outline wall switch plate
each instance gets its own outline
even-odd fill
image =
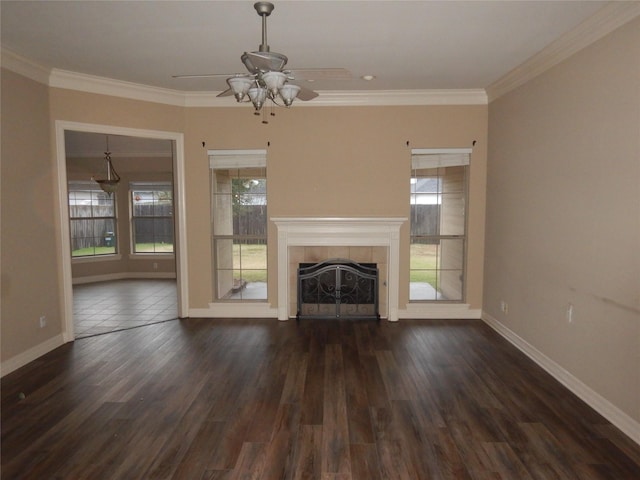
[[[39,321],[39,327],[42,328],[46,327],[47,323],[47,321],[46,316],[42,315],[44,316],[40,316]]]

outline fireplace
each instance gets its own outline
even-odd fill
[[[277,228],[278,236],[277,240],[278,254],[277,270],[278,280],[278,319],[283,320],[297,317],[297,269],[300,263],[317,263],[334,258],[348,258],[359,263],[376,263],[379,270],[378,290],[379,312],[380,316],[392,321],[398,320],[399,261],[399,231],[406,218],[358,217],[323,218],[319,217],[295,218],[291,217],[271,218]]]
[[[378,269],[376,263],[359,263],[351,260],[336,258],[317,263],[301,263],[297,271],[297,320],[314,318],[327,319],[333,318],[354,319],[374,319],[379,320],[378,283]]]

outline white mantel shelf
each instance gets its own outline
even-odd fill
[[[388,321],[398,321],[399,261],[399,232],[401,226],[408,218],[393,217],[272,217],[271,221],[277,226],[278,236],[278,320],[285,320],[289,318],[288,310],[289,300],[288,281],[289,247],[294,246],[383,246],[387,247],[388,257]]]

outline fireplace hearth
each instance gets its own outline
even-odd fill
[[[378,269],[375,263],[360,263],[347,259],[334,258],[318,263],[301,263],[297,271],[297,319],[319,318],[324,319],[336,318],[351,319],[379,319],[378,284],[379,278]]]

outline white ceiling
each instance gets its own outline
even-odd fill
[[[589,1],[276,1],[274,11],[268,19],[268,41],[272,50],[289,56],[288,68],[346,68],[354,75],[351,80],[318,79],[307,87],[320,91],[463,89],[484,89],[611,2]],[[2,0],[0,4],[2,47],[41,66],[180,91],[218,92],[226,89],[225,78],[191,79],[173,79],[172,74],[245,73],[239,57],[243,51],[256,51],[261,40],[261,20],[250,1],[18,1]],[[368,74],[377,77],[368,83],[359,77]]]

